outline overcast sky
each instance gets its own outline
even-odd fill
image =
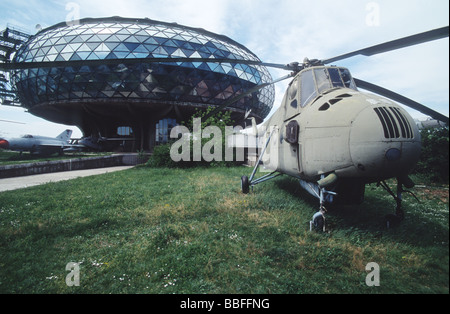
[[[305,57],[324,59],[391,40],[449,25],[449,0],[388,0],[377,1],[355,0],[210,0],[77,0],[73,1],[39,0],[24,0],[4,1],[0,3],[0,30],[5,28],[8,24],[25,30],[32,34],[36,33],[38,24],[43,28],[75,18],[115,16],[145,18],[203,28],[216,33],[225,35],[246,46],[265,62],[279,63],[302,62]],[[336,63],[350,69],[353,76],[398,92],[449,116],[449,39],[440,40],[370,57],[356,57]],[[19,109],[0,105],[0,136],[17,136],[27,133],[55,136],[68,127],[49,123]],[[288,81],[276,84],[276,96],[274,110],[280,105]],[[270,69],[272,76],[276,78],[286,75],[284,71]],[[423,115],[414,111],[410,111],[414,118],[424,119]],[[3,119],[23,122],[27,124],[18,124],[1,121]],[[74,137],[81,136],[81,132],[74,126]]]

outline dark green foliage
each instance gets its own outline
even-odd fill
[[[417,173],[427,176],[431,181],[435,181],[443,183],[448,183],[449,177],[449,127],[444,128],[424,129],[421,131],[422,141],[422,151],[420,160],[417,165],[416,170]]]
[[[155,147],[152,155],[149,159],[146,165],[152,167],[164,167],[173,168],[182,165],[173,161],[170,156],[170,149],[173,142],[170,142],[170,143],[159,145]]]

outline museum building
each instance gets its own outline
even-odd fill
[[[126,137],[131,139],[126,151],[151,150],[155,145],[167,141],[170,129],[178,123],[188,120],[198,109],[218,106],[258,85],[273,81],[265,66],[239,63],[243,61],[260,61],[257,56],[245,47],[227,37],[201,29],[146,19],[111,17],[107,18],[85,18],[76,23],[61,23],[41,30],[19,46],[11,63],[18,66],[9,72],[9,79],[19,104],[33,114],[50,121],[79,127],[85,136]],[[224,108],[230,112],[236,124],[242,124],[246,113],[260,123],[270,113],[274,100],[274,87],[269,85]],[[19,65],[31,62],[35,65],[30,69]],[[214,62],[221,59],[229,62]],[[172,59],[183,58],[179,62]]]

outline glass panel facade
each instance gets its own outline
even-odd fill
[[[169,119],[164,119],[159,121],[156,125],[156,143],[159,144],[163,144],[168,142],[170,138],[170,133],[172,129],[173,128],[178,125],[175,119],[173,119],[167,118]]]
[[[133,135],[132,128],[128,126],[121,126],[117,128],[117,134],[120,136],[131,136]]]
[[[125,59],[122,65],[71,66],[69,61],[64,67],[12,71],[11,80],[19,96],[23,106],[29,108],[41,103],[64,101],[79,101],[109,98],[117,100],[122,99],[145,99],[162,102],[179,101],[196,104],[219,105],[226,99],[240,94],[256,85],[272,81],[266,67],[236,63],[196,62],[126,63],[126,59],[143,58],[165,58],[180,57],[217,59],[221,58],[258,61],[257,57],[246,48],[224,36],[214,34],[203,30],[149,20],[134,20],[118,18],[81,20],[79,25],[68,26],[62,23],[42,31],[30,38],[28,42],[21,47],[15,57],[14,62],[38,62],[119,59]],[[274,99],[274,86],[267,86],[259,92],[244,98],[232,106],[244,110],[250,109],[262,118],[266,117],[272,107]]]

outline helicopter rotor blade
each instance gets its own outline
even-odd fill
[[[211,58],[199,58],[177,57],[157,58],[150,57],[146,58],[114,59],[84,60],[60,61],[21,62],[0,63],[0,70],[15,70],[37,68],[42,68],[55,67],[53,68],[66,67],[97,66],[104,65],[132,64],[141,63],[182,63],[186,62],[193,63],[220,63],[241,64],[261,66],[276,68],[291,71],[300,71],[302,68],[302,64],[295,62],[288,64],[267,63],[257,60],[245,60],[235,59],[219,58],[215,59]]]
[[[226,101],[222,104],[218,106],[203,118],[205,120],[212,116],[216,114],[220,111],[233,104],[237,102],[248,95],[258,91],[259,90],[270,85],[275,84],[286,79],[288,79],[294,76],[295,74],[296,73],[292,72],[291,73],[287,75],[267,83],[261,84],[254,87],[241,94],[230,99]]]
[[[176,57],[172,58],[169,57],[165,58],[151,58],[109,59],[87,60],[56,61],[26,62],[15,62],[0,64],[0,70],[14,70],[36,68],[45,68],[52,67],[56,68],[65,67],[93,66],[126,64],[147,63],[172,63],[195,62],[203,63],[201,62],[228,63],[244,63],[251,65],[259,65],[261,61],[231,59],[220,59],[198,58]]]
[[[358,55],[371,56],[377,54],[386,52],[411,46],[435,40],[444,38],[449,36],[449,26],[444,27],[425,32],[410,36],[387,42],[358,50],[338,56],[331,58],[322,60],[323,64],[328,64],[337,61],[345,59]]]
[[[8,120],[0,119],[1,122],[15,123],[18,124],[25,124],[27,123],[21,122]]]
[[[358,87],[375,93],[381,95],[398,102],[409,107],[429,116],[435,119],[443,122],[449,126],[449,118],[442,114],[432,109],[417,102],[406,97],[377,85],[368,82],[360,79],[354,78],[355,83]]]

